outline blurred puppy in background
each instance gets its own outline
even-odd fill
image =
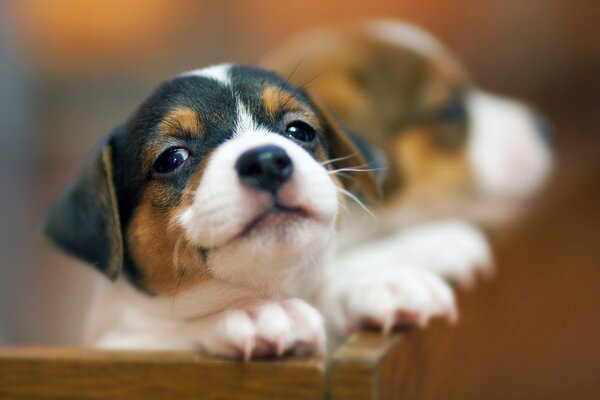
[[[459,61],[433,37],[413,25],[392,21],[376,21],[357,28],[313,32],[285,45],[265,57],[262,64],[279,72],[297,86],[305,87],[325,104],[349,131],[368,160],[368,165],[356,165],[355,169],[374,170],[382,185],[383,201],[372,207],[378,219],[374,222],[367,213],[352,211],[340,241],[341,252],[319,296],[328,318],[338,331],[350,331],[365,323],[388,330],[395,325],[407,322],[424,323],[439,310],[433,304],[424,304],[430,287],[426,278],[415,283],[416,270],[423,269],[467,285],[472,283],[476,271],[490,273],[492,261],[486,240],[478,228],[457,218],[466,219],[485,226],[495,226],[517,214],[521,207],[544,183],[552,166],[551,131],[547,122],[530,107],[520,102],[483,91],[473,84]],[[408,306],[406,292],[414,294],[409,297],[420,305]],[[370,310],[380,310],[375,321]],[[364,145],[365,141],[373,145],[377,152]],[[365,244],[371,238],[380,239]]]

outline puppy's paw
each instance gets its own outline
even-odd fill
[[[246,309],[228,310],[211,317],[210,321],[204,321],[202,327],[198,327],[197,337],[203,350],[210,354],[230,358],[244,359],[280,357],[288,353],[318,355],[323,354],[325,346],[325,336],[323,320],[319,312],[307,303],[299,299],[291,299],[279,302],[264,302]]]
[[[399,234],[391,242],[397,260],[421,266],[463,286],[472,286],[477,274],[489,276],[493,273],[493,263],[490,248],[487,240],[480,230],[469,224],[456,220],[449,220],[443,222],[427,224]]]
[[[379,266],[359,271],[355,271],[344,276],[339,276],[332,280],[323,293],[322,301],[328,317],[339,332],[349,333],[361,327],[369,327],[379,329],[386,333],[395,327],[418,325],[423,328],[433,317],[444,317],[454,322],[457,317],[454,295],[449,285],[439,277],[430,271],[421,268],[395,265],[384,267]]]

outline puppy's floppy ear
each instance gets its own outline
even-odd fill
[[[337,169],[347,168],[350,169],[365,169],[368,171],[349,171],[343,173],[352,177],[352,180],[344,180],[344,184],[352,191],[356,191],[372,201],[379,199],[381,195],[377,177],[375,171],[367,170],[375,167],[367,160],[367,156],[351,138],[350,134],[345,132],[339,123],[318,97],[313,94],[307,94],[312,103],[318,110],[326,124],[325,131],[332,159],[337,159],[331,164]],[[367,145],[364,140],[360,143]]]
[[[92,157],[84,167],[80,174],[60,196],[50,209],[44,225],[45,234],[62,250],[91,264],[112,279],[116,278],[123,265],[123,241],[113,174],[112,146],[109,141],[103,143],[93,152]]]

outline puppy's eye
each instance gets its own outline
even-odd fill
[[[173,171],[186,161],[189,156],[189,151],[184,148],[170,148],[163,152],[158,158],[155,162],[153,168],[155,172],[160,173],[168,173]]]
[[[306,142],[312,142],[316,136],[316,132],[314,128],[306,122],[298,120],[296,120],[289,123],[286,128],[285,132],[288,136],[301,141]]]

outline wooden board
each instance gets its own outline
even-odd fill
[[[111,351],[75,348],[25,347],[0,347],[0,399],[91,399],[98,400],[111,399],[151,400],[166,399],[333,399],[399,399],[406,390],[406,377],[412,377],[410,365],[412,354],[406,343],[407,339],[422,335],[417,331],[409,333],[397,333],[387,336],[376,333],[362,332],[354,335],[329,359],[292,357],[281,360],[244,362],[213,359],[190,352]]]
[[[280,361],[240,362],[211,359],[191,352],[127,352],[64,348],[1,348],[0,353],[0,399],[122,399],[135,400],[182,399],[317,399],[325,397],[325,373],[323,360],[291,358]]]

